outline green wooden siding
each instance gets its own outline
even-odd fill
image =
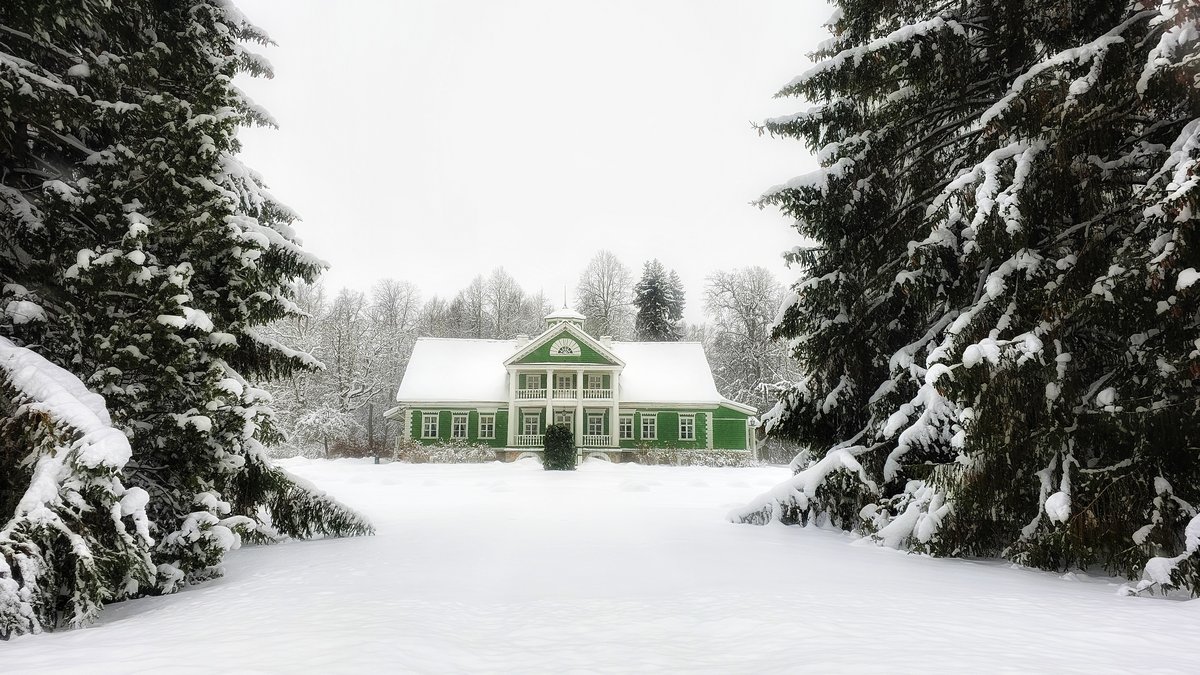
[[[633,416],[635,438],[619,440],[619,447],[624,449],[649,448],[676,448],[703,449],[708,446],[707,438],[711,431],[713,438],[712,448],[720,449],[743,450],[747,448],[747,414],[722,406],[714,410],[657,409],[653,411],[636,411]],[[414,441],[425,444],[459,442],[490,447],[506,447],[509,421],[507,409],[501,408],[495,412],[495,439],[479,439],[479,411],[475,409],[415,409],[411,411],[411,436]],[[543,433],[546,426],[545,407],[518,408],[517,418],[512,422],[518,435],[523,433],[523,416],[525,412],[536,412],[538,416],[538,434]],[[680,441],[679,438],[679,414],[695,414],[695,441]],[[451,439],[452,421],[454,413],[468,413],[468,435],[467,439]],[[424,412],[437,412],[439,421],[438,436],[432,439],[421,438]],[[657,414],[657,439],[642,439],[641,419],[643,414]],[[609,429],[611,409],[590,409],[593,414],[603,414],[605,434]],[[586,435],[588,409],[584,409],[584,416],[579,422]],[[712,430],[709,429],[709,416],[712,416]]]
[[[521,364],[548,363],[580,363],[616,365],[611,361],[602,355],[586,343],[563,329],[543,340],[535,349],[517,362]],[[555,355],[550,353],[550,346],[561,337],[567,337],[579,344],[581,353],[576,356]]]
[[[480,412],[476,409],[414,409],[410,412],[411,418],[411,437],[413,441],[428,445],[453,442],[490,447],[505,447],[507,443],[507,409],[500,409],[493,413],[495,417],[495,438],[485,439],[479,437],[479,418]],[[453,417],[455,413],[468,415],[467,437],[463,439],[451,439]],[[436,438],[422,438],[424,413],[438,413],[438,432]]]
[[[703,449],[707,447],[707,436],[708,432],[707,415],[713,411],[703,410],[673,410],[660,408],[654,411],[634,411],[634,438],[619,440],[619,446],[626,449],[647,448],[672,448]],[[695,416],[695,439],[691,441],[679,441],[679,418],[681,414]],[[657,430],[656,439],[643,439],[642,434],[642,414],[657,414]]]
[[[715,411],[713,423],[713,447],[717,449],[731,449],[742,450],[747,449],[747,425],[748,415],[744,413],[722,405]]]

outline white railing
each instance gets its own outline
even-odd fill
[[[608,447],[612,445],[610,441],[611,436],[606,434],[604,435],[584,435],[582,438],[582,443],[580,447],[590,448],[591,447]]]
[[[608,388],[602,389],[583,389],[583,395],[584,399],[608,399],[612,398],[612,389]]]
[[[517,435],[515,438],[515,445],[518,447],[542,447],[544,444],[544,435]]]
[[[575,389],[556,389],[553,390],[553,398],[558,399],[573,399],[577,397],[577,393]]]
[[[516,389],[516,398],[520,400],[545,399],[546,395],[546,389],[543,388],[539,389]]]

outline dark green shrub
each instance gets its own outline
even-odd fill
[[[547,427],[544,439],[544,459],[543,463],[546,470],[572,470],[576,469],[577,455],[573,433],[570,426],[565,424],[552,424]]]

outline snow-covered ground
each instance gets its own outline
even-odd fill
[[[1016,569],[1002,563],[931,559],[867,545],[841,533],[779,526],[762,528],[727,523],[726,512],[788,476],[782,468],[729,469],[650,467],[589,462],[574,473],[545,473],[535,462],[477,465],[374,465],[367,461],[287,460],[284,464],[375,519],[377,537],[302,542],[234,551],[225,578],[172,595],[112,605],[95,627],[0,642],[0,671],[7,673],[322,672],[885,672],[1200,672],[1200,602],[1118,597],[1115,581]]]

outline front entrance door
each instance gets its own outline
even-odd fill
[[[554,411],[554,424],[567,424],[574,432],[574,411],[567,409],[559,409]]]

